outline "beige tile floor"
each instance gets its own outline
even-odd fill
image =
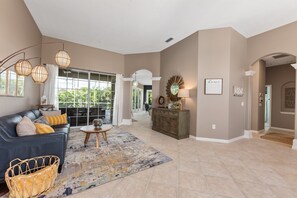
[[[252,198],[272,198],[276,197],[283,198],[297,198],[297,152],[281,144],[255,138],[248,140],[242,140],[228,144],[213,143],[197,141],[192,139],[177,140],[151,130],[147,115],[141,115],[138,122],[134,122],[132,126],[124,126],[120,129],[130,132],[148,144],[159,150],[173,159],[173,161],[103,185],[91,189],[70,197],[75,198],[81,197],[90,198],[92,197],[97,198],[155,198],[159,197],[164,198],[217,198],[230,197],[239,198],[243,197]]]

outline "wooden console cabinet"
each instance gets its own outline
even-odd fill
[[[152,111],[152,129],[175,138],[178,139],[188,138],[189,136],[190,118],[190,114],[189,110],[172,110],[165,108],[153,108]]]

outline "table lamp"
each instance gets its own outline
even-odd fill
[[[187,89],[179,89],[178,96],[179,97],[181,98],[181,110],[184,110],[185,100],[185,98],[189,98],[189,90]]]

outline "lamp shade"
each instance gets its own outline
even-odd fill
[[[70,64],[70,58],[69,54],[65,51],[63,50],[59,50],[56,55],[55,58],[56,63],[60,66],[63,67],[68,67]]]
[[[43,66],[42,65],[38,65],[34,67],[32,71],[32,78],[35,83],[40,84],[44,83],[47,79],[48,77],[48,73],[47,69]]]
[[[178,96],[178,97],[183,98],[188,98],[189,96],[189,90],[187,89],[179,89]]]
[[[22,59],[20,60],[14,65],[15,71],[19,76],[26,76],[30,75],[32,71],[32,67],[31,63],[28,60]]]

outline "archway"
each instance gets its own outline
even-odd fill
[[[250,72],[245,76],[250,76],[248,84],[249,85],[248,102],[247,128],[251,130],[259,132],[262,134],[270,133],[273,131],[282,131],[288,132],[289,130],[292,137],[291,144],[295,134],[295,99],[296,91],[295,87],[296,81],[296,77],[294,65],[296,62],[296,56],[288,53],[281,53],[274,53],[263,56],[255,61],[250,67]],[[289,82],[292,82],[285,89],[283,85]]]
[[[153,103],[153,89],[152,76],[152,72],[148,70],[144,69],[140,69],[133,73],[131,77],[133,80],[132,79],[131,90],[131,111],[132,121],[136,122],[140,122],[143,125],[149,125],[150,121],[150,114]]]

